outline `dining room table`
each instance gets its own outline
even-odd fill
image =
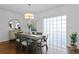
[[[44,35],[41,35],[29,34],[25,32],[26,33],[21,33],[21,35],[25,35],[26,37],[35,41],[39,40],[40,38],[41,40]]]

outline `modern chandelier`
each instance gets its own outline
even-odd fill
[[[34,19],[34,14],[30,12],[26,12],[24,15],[25,20],[26,19],[30,19],[28,20],[33,19]],[[28,6],[29,8],[31,4],[28,4]],[[29,11],[29,10],[28,9],[28,11]]]

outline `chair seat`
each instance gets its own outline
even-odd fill
[[[25,46],[27,46],[27,42],[25,41],[24,40],[21,44]],[[29,45],[30,45],[29,41],[28,44]]]
[[[28,38],[28,42],[32,43],[33,41],[29,39]]]
[[[20,42],[20,39],[16,39],[17,42]]]
[[[27,42],[25,41],[24,40],[21,44],[25,46],[27,46]]]
[[[37,44],[38,46],[42,46],[42,47],[48,44],[46,42],[42,42]]]

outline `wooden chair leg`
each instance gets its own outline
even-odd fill
[[[28,47],[29,49],[28,45],[28,41],[25,42],[27,43],[26,50],[27,55],[28,53]]]
[[[28,48],[27,46],[25,52],[26,50],[26,54],[28,54]]]
[[[42,55],[42,47],[40,47],[40,51]]]
[[[16,42],[16,48],[19,48],[19,44],[20,43]]]
[[[23,51],[23,47],[21,43],[20,47],[21,51]]]
[[[47,55],[48,48],[47,44],[46,47],[46,53]]]

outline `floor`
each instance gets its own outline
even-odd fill
[[[0,54],[24,54],[26,53],[18,49],[16,49],[15,42],[16,41],[8,41],[4,42],[0,42]],[[55,47],[51,48],[49,46],[48,53],[49,54],[79,54],[79,50],[75,51],[71,51],[69,47],[67,50],[65,49],[60,49]]]
[[[0,54],[23,54],[23,52],[18,50],[17,52],[16,48],[15,43],[14,41],[10,42],[12,41],[8,41],[4,42],[0,42]]]

